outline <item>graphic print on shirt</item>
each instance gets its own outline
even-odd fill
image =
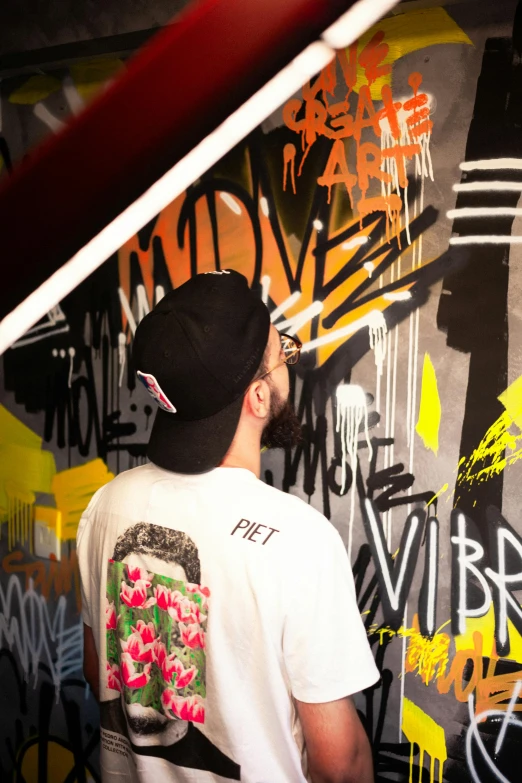
[[[210,590],[202,584],[198,549],[186,533],[140,522],[131,527],[117,540],[113,555],[108,564],[105,606],[106,660],[105,700],[101,704],[101,722],[104,729],[127,738],[134,753],[164,758],[174,764],[212,772],[233,780],[240,780],[239,767],[216,748],[194,725],[205,723],[206,695],[205,673],[206,663],[206,628],[211,599]],[[107,742],[104,749],[112,750],[111,743]],[[161,574],[151,570],[153,564]]]

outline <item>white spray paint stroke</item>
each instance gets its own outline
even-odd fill
[[[423,181],[428,177],[434,182],[434,173],[430,146],[431,142],[431,133],[424,133],[419,137],[413,140],[410,134],[410,129],[407,123],[408,115],[403,109],[398,112],[398,120],[400,132],[399,145],[419,144],[421,149],[414,157],[415,175]],[[400,196],[401,190],[399,182],[399,171],[397,161],[393,158],[384,158],[380,169],[392,177],[392,182],[388,183],[381,182],[381,192],[383,196],[390,196],[394,190]],[[381,131],[381,152],[394,147],[397,143],[392,133],[388,119],[384,118],[380,121]],[[403,190],[403,201],[405,213],[405,225],[407,241],[411,245],[408,193],[408,183]],[[404,162],[407,176],[409,162],[406,158]]]
[[[220,198],[235,214],[240,215],[242,214],[241,206],[239,204],[229,193],[224,192],[220,192]]]
[[[467,207],[465,208],[458,208],[447,211],[446,216],[449,219],[486,217],[509,216],[516,217],[522,215],[522,209],[506,207]]]
[[[36,117],[49,127],[50,130],[56,133],[60,131],[65,126],[63,122],[54,116],[43,103],[39,102],[34,107],[33,112]]]
[[[302,311],[291,318],[277,324],[277,329],[281,331],[290,330],[293,334],[297,334],[302,327],[323,311],[324,307],[324,303],[320,301],[316,301]]]
[[[297,291],[292,294],[285,300],[271,313],[270,317],[272,323],[275,323],[280,316],[282,315],[296,303],[300,299],[301,295],[301,291]]]
[[[396,292],[391,292],[383,294],[383,298],[388,301],[394,302],[399,301],[406,301],[412,298],[412,295],[410,291],[398,291]]]
[[[341,247],[344,250],[348,251],[361,246],[368,242],[368,236],[357,236],[352,239],[343,243]]]
[[[499,733],[495,747],[495,756],[499,753],[502,747],[507,729],[508,724],[512,715],[513,715],[514,709],[522,688],[522,681],[518,680],[515,684],[511,698],[503,720],[501,730]]]
[[[73,347],[69,347],[68,352],[70,362],[69,363],[68,386],[68,388],[71,388],[72,382],[73,367],[74,357],[76,353],[75,348]]]
[[[478,727],[485,719],[492,718],[505,719],[505,712],[501,710],[488,710],[484,711],[478,715],[474,716],[474,704],[473,693],[468,697],[468,707],[470,722],[466,736],[466,757],[468,768],[472,776],[474,783],[483,783],[483,779],[478,774],[473,758],[472,739],[476,742],[480,754],[497,780],[501,783],[514,783],[505,777],[492,760],[482,740]],[[512,713],[507,721],[507,724],[521,729],[522,723]]]
[[[350,504],[350,511],[348,545],[348,556],[351,562],[353,526],[355,511],[357,456],[359,428],[364,422],[364,431],[368,448],[368,459],[371,460],[372,450],[368,428],[368,412],[365,392],[360,386],[349,384],[340,384],[336,391],[337,414],[336,421],[336,429],[341,435],[342,455],[341,491],[343,495],[346,489],[346,463],[349,458],[352,474],[352,482]]]
[[[119,372],[118,385],[120,389],[122,385],[126,361],[126,335],[121,331],[118,336],[118,352]]]
[[[46,599],[34,590],[33,580],[29,579],[29,588],[24,593],[19,577],[14,573],[9,579],[5,592],[0,584],[0,647],[8,647],[12,652],[15,648],[27,681],[31,671],[34,679],[33,688],[37,685],[39,673],[38,664],[42,663],[49,668],[57,692],[64,679],[73,674],[81,671],[83,663],[83,629],[81,620],[71,627],[66,627],[66,596],[60,596],[56,604],[54,615],[51,619]]]
[[[374,317],[371,323],[368,323],[370,347],[374,353],[374,357],[376,368],[376,390],[375,399],[376,411],[380,413],[380,403],[381,381],[386,353],[386,344],[387,324],[383,313],[379,311],[374,311]]]
[[[260,200],[260,206],[263,214],[267,217],[269,216],[269,207],[267,199],[263,196]]]
[[[261,297],[264,304],[267,305],[268,301],[271,282],[270,276],[264,275],[261,279],[262,293]]]
[[[375,265],[370,261],[363,263],[363,267],[367,270],[368,274],[368,277],[371,278],[373,273],[375,269]]]
[[[26,332],[23,338],[14,343],[11,347],[13,349],[25,346],[54,336],[58,334],[68,332],[70,328],[66,322],[66,318],[60,306],[61,305],[57,305],[47,313],[46,318],[42,323],[38,323]],[[57,326],[64,323],[64,326]]]
[[[118,288],[118,293],[121,305],[127,319],[133,337],[137,329],[137,325],[132,312],[127,298],[125,293],[121,287]]]
[[[522,191],[522,182],[492,181],[488,182],[460,183],[453,185],[453,192],[479,192],[502,191]]]
[[[430,523],[430,529],[431,533],[429,545],[429,566],[428,589],[427,624],[428,630],[431,635],[435,632],[435,597],[436,599],[435,585],[437,570],[438,531],[438,523],[433,519]]]
[[[165,295],[165,291],[163,286],[159,285],[157,285],[155,289],[155,303],[156,305],[162,300]]]
[[[481,544],[466,536],[466,521],[463,514],[459,514],[458,521],[458,536],[451,536],[451,543],[458,546],[457,560],[459,568],[459,604],[458,608],[459,622],[459,633],[463,635],[466,631],[466,617],[481,617],[487,613],[492,601],[491,591],[484,574],[473,564],[484,557],[484,550]],[[467,602],[467,570],[478,580],[483,590],[484,600],[481,607],[473,609],[469,608]],[[486,574],[489,569],[485,569]]]
[[[339,340],[344,337],[350,336],[355,333],[360,329],[364,327],[368,327],[375,323],[376,319],[380,319],[381,315],[380,311],[373,310],[365,316],[344,327],[335,330],[331,333],[315,339],[303,345],[301,352],[303,353]]]
[[[505,244],[522,244],[522,236],[498,235],[469,235],[471,236],[453,237],[449,240],[450,245],[481,245],[492,244],[496,245]]]
[[[469,161],[461,162],[459,168],[464,171],[485,170],[499,170],[503,169],[522,170],[522,159],[512,158],[500,158],[496,159]]]
[[[74,83],[70,75],[67,75],[62,82],[62,86],[67,103],[73,115],[78,115],[83,109],[85,104]]]
[[[315,229],[319,232],[324,228],[323,224],[319,219],[315,219],[313,222],[313,225]]]

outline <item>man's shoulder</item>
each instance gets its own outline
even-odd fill
[[[257,484],[258,498],[265,508],[276,511],[286,520],[298,523],[301,531],[310,530],[311,534],[333,527],[328,519],[316,509],[299,497],[259,481]]]
[[[136,505],[146,502],[148,495],[147,490],[154,484],[158,477],[155,466],[149,463],[120,473],[107,484],[102,487],[93,497],[86,512],[87,516],[95,512],[109,512],[116,509],[121,513],[125,513],[125,509],[136,509]]]

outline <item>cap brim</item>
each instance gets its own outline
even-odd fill
[[[219,412],[204,419],[193,421],[182,421],[174,414],[158,409],[152,429],[147,452],[148,458],[155,464],[162,468],[179,473],[194,474],[206,472],[218,466],[225,456],[233,440],[241,414],[243,399],[243,395]]]

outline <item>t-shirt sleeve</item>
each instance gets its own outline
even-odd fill
[[[358,609],[352,572],[344,544],[333,526],[325,519],[313,544],[300,547],[294,569],[286,589],[287,597],[283,641],[283,652],[293,697],[307,703],[321,703],[336,700],[360,691],[374,684],[380,677],[368,641],[366,632]]]
[[[80,576],[81,598],[82,607],[81,612],[82,619],[85,624],[92,628],[95,623],[94,613],[95,607],[94,602],[97,598],[98,594],[96,590],[96,582],[94,570],[94,560],[91,541],[90,541],[94,519],[94,511],[105,486],[102,486],[93,496],[88,506],[82,515],[77,532],[76,540],[78,564]]]

